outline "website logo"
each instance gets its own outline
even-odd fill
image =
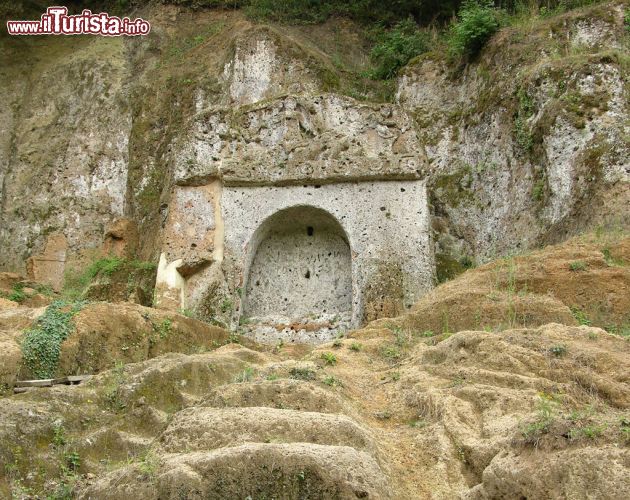
[[[78,35],[82,34],[108,36],[130,36],[147,35],[151,29],[150,23],[142,18],[131,19],[127,17],[120,18],[103,12],[95,14],[86,9],[77,15],[68,15],[68,7],[58,6],[47,7],[46,13],[42,14],[40,20],[28,21],[7,21],[7,30],[10,35]]]

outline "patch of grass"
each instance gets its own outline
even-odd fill
[[[575,428],[570,430],[569,435],[570,439],[574,440],[583,437],[590,439],[594,439],[600,436],[607,427],[604,423],[601,425],[591,425]]]
[[[68,269],[64,276],[64,281],[62,293],[65,298],[75,300],[79,298],[91,282],[98,276],[110,276],[116,272],[126,267],[132,270],[153,270],[157,267],[155,263],[135,260],[129,260],[115,256],[109,256],[102,258],[96,259],[83,270],[77,269]]]
[[[242,383],[251,381],[254,377],[255,375],[255,371],[253,367],[247,366],[245,369],[234,378],[234,382],[237,383]]]
[[[626,323],[624,324],[620,324],[606,325],[604,328],[607,332],[621,337],[626,339],[630,339],[630,323]]]
[[[337,359],[336,355],[330,352],[323,352],[320,357],[327,365],[331,365],[333,366],[337,364]]]
[[[355,352],[358,352],[362,350],[363,346],[361,343],[356,342],[352,342],[350,346],[349,345],[349,349]]]
[[[571,306],[571,311],[578,324],[584,326],[589,326],[592,324],[591,320],[587,317],[586,313],[583,311],[577,306],[573,306],[572,308]]]
[[[126,406],[121,397],[121,386],[126,382],[126,377],[124,369],[124,365],[121,361],[117,361],[108,378],[104,393],[105,402],[107,406],[116,412],[123,410]]]
[[[25,331],[21,346],[25,363],[29,370],[38,378],[53,378],[57,369],[62,343],[74,330],[72,319],[87,303],[83,301],[71,302],[60,300],[53,302],[39,318],[33,327]]]
[[[289,373],[291,378],[299,380],[303,380],[307,381],[314,380],[316,377],[315,371],[313,369],[306,367],[293,367]]]
[[[427,426],[427,422],[425,420],[421,419],[415,419],[408,422],[409,427],[414,428],[423,428]]]
[[[567,351],[567,347],[564,345],[553,345],[549,350],[550,353],[557,357],[562,357],[566,355]]]
[[[538,403],[538,414],[537,419],[521,428],[521,433],[527,444],[531,444],[537,446],[543,434],[548,433],[551,426],[555,419],[554,410],[551,399],[540,395],[540,399]]]
[[[619,259],[612,256],[611,251],[609,247],[603,247],[602,252],[603,256],[606,263],[609,267],[618,267],[625,266],[625,262],[623,259]]]
[[[386,358],[394,360],[399,359],[400,359],[402,355],[400,349],[395,345],[385,345],[381,350],[381,355]]]
[[[569,264],[569,268],[572,272],[585,271],[587,268],[587,264],[582,261],[574,261]]]
[[[157,471],[159,467],[160,463],[159,459],[157,455],[151,451],[149,451],[139,460],[138,468],[142,474],[146,478],[151,479],[155,478]]]
[[[336,377],[329,375],[331,376],[327,376],[323,379],[323,383],[329,386],[334,387],[343,387],[343,383],[338,379]]]

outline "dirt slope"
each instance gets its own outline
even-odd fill
[[[604,242],[591,236],[514,259],[518,271],[512,274],[515,287],[532,287],[520,298],[547,297],[564,316],[555,317],[552,309],[541,312],[528,326],[500,324],[510,307],[507,300],[489,308],[484,294],[459,293],[474,287],[492,294],[487,281],[506,264],[502,261],[474,270],[436,289],[404,317],[372,324],[330,344],[311,349],[278,344],[273,350],[230,343],[207,352],[159,354],[146,360],[115,367],[78,386],[37,389],[0,399],[0,461],[7,465],[0,471],[0,497],[41,498],[44,492],[85,499],[142,498],[470,498],[628,498],[630,486],[630,343],[621,335],[578,323],[568,304],[578,304],[593,323],[617,325],[617,333],[623,333],[628,311],[627,239],[617,238]],[[485,332],[466,323],[464,308],[492,312],[497,321]],[[440,333],[440,311],[429,313],[446,302],[456,311],[446,333]],[[594,300],[606,298],[609,308],[589,309]],[[594,291],[591,299],[582,299],[581,282]],[[120,345],[111,343],[107,354],[112,357]],[[577,260],[587,264],[576,270],[569,264]]]

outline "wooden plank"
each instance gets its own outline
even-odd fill
[[[51,387],[54,383],[54,379],[35,379],[37,380],[32,380],[16,381],[15,387]]]

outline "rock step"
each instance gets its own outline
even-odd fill
[[[294,443],[299,442],[351,447],[374,452],[376,448],[368,432],[348,416],[322,413],[270,408],[266,407],[226,408],[194,407],[177,412],[159,440],[161,446],[166,452],[173,453],[188,451],[209,450],[248,443]]]
[[[288,379],[278,379],[261,381],[244,384],[230,384],[215,388],[203,399],[202,405],[216,407],[269,407],[328,413],[342,413],[345,405],[342,399],[333,393],[322,388],[313,383],[307,381]]]
[[[148,475],[137,465],[129,466],[111,473],[86,488],[79,494],[79,498],[94,500],[104,499],[113,500],[135,498],[153,499],[164,498],[208,499],[244,498],[305,499],[384,499],[391,498],[388,482],[379,465],[370,454],[345,446],[332,446],[301,443],[283,444],[271,444],[251,443],[235,447],[223,448],[210,452],[197,452],[186,454],[174,454],[162,456],[160,464],[153,475]]]

